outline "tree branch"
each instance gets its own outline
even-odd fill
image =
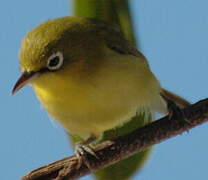
[[[167,116],[158,120],[139,129],[127,135],[114,140],[113,142],[107,141],[95,147],[95,151],[99,159],[94,158],[90,155],[86,155],[86,157],[91,168],[92,169],[88,169],[84,163],[83,163],[79,169],[76,169],[77,165],[77,157],[75,156],[68,157],[37,169],[24,176],[21,180],[72,180],[78,178],[87,174],[115,163],[149,147],[162,141],[180,134],[196,126],[208,121],[208,99],[204,99],[184,109],[182,114],[185,114],[180,116],[174,114],[171,117]]]

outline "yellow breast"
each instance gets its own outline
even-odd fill
[[[118,55],[112,56],[111,54],[111,58],[107,58],[103,64],[103,68],[101,68],[97,71],[86,75],[87,76],[74,77],[67,68],[61,72],[48,73],[41,76],[35,80],[32,84],[38,97],[43,105],[52,117],[57,120],[71,133],[79,136],[83,138],[86,138],[91,135],[99,136],[106,130],[110,129],[119,125],[130,119],[133,116],[141,109],[146,108],[158,110],[162,110],[165,108],[165,104],[162,100],[159,94],[160,90],[160,85],[148,68],[144,61],[141,61],[135,57],[127,55]]]

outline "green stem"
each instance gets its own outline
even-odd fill
[[[127,39],[136,44],[135,42],[136,42],[133,29],[132,20],[129,5],[128,0],[73,0],[73,10],[74,10],[73,14],[76,16],[86,17],[90,17],[104,20],[112,24],[115,24],[121,27],[122,30]]]

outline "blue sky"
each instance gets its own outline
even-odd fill
[[[66,135],[61,127],[49,119],[47,113],[43,110],[30,87],[25,88],[14,96],[11,96],[11,89],[19,75],[18,54],[21,40],[25,34],[34,27],[46,20],[57,17],[66,16],[72,13],[67,0],[62,1],[54,0],[43,0],[30,1],[26,0],[16,1],[1,1],[0,22],[1,22],[0,35],[0,46],[1,50],[0,57],[1,61],[0,82],[1,114],[0,139],[1,144],[0,149],[0,167],[1,171],[0,175],[0,179],[5,180],[14,180],[18,179],[27,172],[40,166],[67,156],[72,154]],[[207,97],[208,93],[207,75],[208,59],[208,15],[207,10],[208,4],[208,0],[156,0],[130,0],[133,14],[137,37],[142,51],[148,59],[153,71],[164,87],[181,95],[192,102],[194,102]],[[200,179],[207,179],[208,143],[207,144],[208,130],[208,125],[205,124],[190,131],[162,143],[156,146],[149,161],[141,173],[136,175],[134,179],[149,180],[164,180],[187,179],[191,180]],[[82,179],[92,179],[87,177]]]

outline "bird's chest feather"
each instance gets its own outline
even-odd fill
[[[42,77],[40,82],[36,81],[34,84],[34,88],[37,95],[43,105],[54,119],[59,121],[67,130],[73,134],[76,134],[82,137],[86,137],[92,134],[99,136],[104,131],[110,129],[123,123],[133,117],[140,108],[149,107],[152,101],[157,101],[157,94],[159,94],[159,86],[154,78],[147,79],[148,71],[138,73],[138,70],[134,72],[134,69],[130,68],[131,71],[128,72],[128,65],[124,71],[122,68],[112,69],[112,65],[108,70],[102,71],[91,77],[85,77],[86,79],[77,80],[77,79],[63,77],[56,75],[49,77]]]

